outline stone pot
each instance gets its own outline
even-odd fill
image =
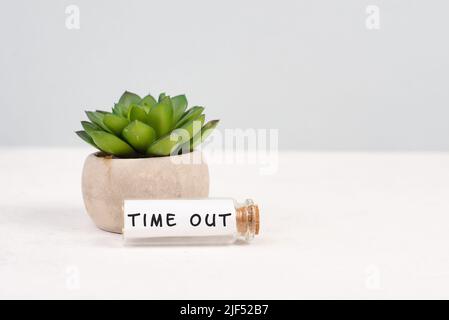
[[[128,199],[162,199],[185,198],[200,198],[207,197],[209,192],[209,176],[208,167],[199,151],[195,151],[187,154],[177,156],[133,159],[123,159],[103,157],[100,153],[91,154],[85,161],[82,177],[82,192],[86,210],[96,225],[101,229],[111,232],[122,233],[123,223],[123,200]]]

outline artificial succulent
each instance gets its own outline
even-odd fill
[[[205,124],[204,107],[194,106],[187,110],[187,99],[185,95],[171,97],[162,92],[156,100],[151,94],[142,98],[134,93],[126,91],[112,109],[112,112],[100,111],[85,111],[89,121],[81,121],[84,131],[76,131],[77,135],[85,141],[105,154],[121,158],[166,156],[189,152],[205,140],[217,125],[219,121],[213,120]]]

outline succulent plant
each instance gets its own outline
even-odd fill
[[[105,154],[121,158],[165,156],[190,152],[208,137],[219,121],[213,120],[205,124],[204,107],[194,106],[187,110],[187,99],[185,95],[170,97],[164,93],[160,94],[157,101],[153,96],[149,95],[142,98],[134,93],[126,91],[112,109],[112,112],[100,111],[85,111],[89,121],[81,121],[84,130],[75,132],[79,137]]]

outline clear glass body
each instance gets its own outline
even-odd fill
[[[235,221],[229,229],[224,234],[216,235],[184,235],[180,234],[175,236],[171,235],[147,236],[143,233],[136,236],[128,233],[126,229],[123,230],[123,237],[125,245],[136,246],[144,246],[153,245],[157,246],[170,245],[224,245],[249,243],[259,233],[260,219],[258,206],[250,199],[245,200],[242,204],[232,199],[228,199],[233,201],[234,205],[234,211],[232,217]],[[201,199],[201,201],[214,201],[214,199]]]

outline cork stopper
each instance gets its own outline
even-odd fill
[[[259,234],[260,224],[260,220],[259,207],[251,201],[247,199],[247,202],[243,206],[236,208],[236,215],[237,229],[238,233],[244,236],[249,239]]]

